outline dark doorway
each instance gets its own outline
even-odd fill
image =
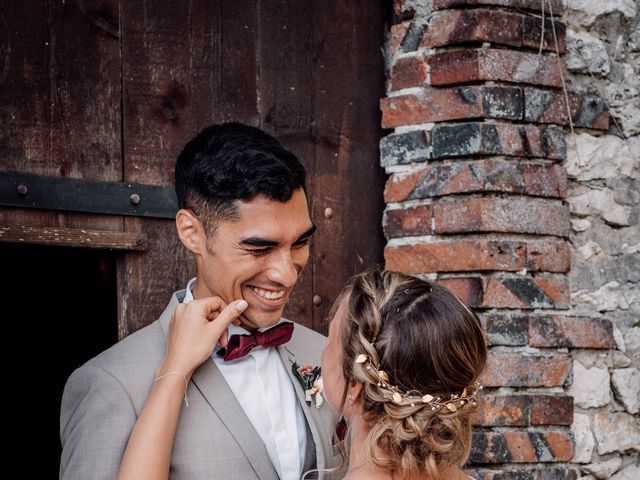
[[[4,302],[4,336],[5,405],[11,405],[7,415],[9,432],[5,435],[14,446],[16,456],[28,459],[29,477],[57,479],[61,449],[59,438],[59,420],[60,402],[65,381],[73,370],[98,353],[117,341],[116,257],[112,252],[53,247],[0,245],[0,264],[2,268],[0,287]]]

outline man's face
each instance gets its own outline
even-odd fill
[[[244,327],[251,329],[272,326],[278,322],[282,315],[284,307],[299,276],[309,258],[309,240],[315,229],[310,219],[306,197],[303,189],[297,189],[287,202],[279,202],[260,195],[249,201],[237,201],[237,219],[217,222],[215,231],[209,235],[206,246],[198,257],[198,281],[194,292],[196,298],[217,295],[227,302],[243,298],[249,303],[241,319]]]

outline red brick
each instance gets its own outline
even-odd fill
[[[472,440],[472,449],[470,457],[470,462],[488,464],[509,463],[568,462],[573,456],[573,443],[570,433],[565,431],[529,431],[525,432],[517,431],[507,431],[500,433],[496,432],[474,433]]]
[[[391,238],[404,236],[427,235],[433,233],[431,228],[432,220],[431,205],[420,206],[390,210],[385,211],[383,222],[384,231],[387,238]]]
[[[536,164],[523,161],[479,160],[477,161],[430,165],[424,168],[407,173],[394,173],[388,179],[385,190],[385,202],[398,202],[461,193],[492,192],[516,193],[526,195],[562,198],[566,195],[566,172],[562,166],[557,164]],[[556,218],[557,211],[552,207],[551,217]]]
[[[526,249],[527,249],[526,266],[528,271],[561,272],[565,273],[569,271],[570,267],[570,250],[568,241],[559,239],[549,239],[531,241],[527,242]]]
[[[441,158],[486,155],[498,155],[535,157],[553,159],[564,159],[566,155],[565,134],[562,129],[552,126],[542,126],[466,122],[448,125],[436,125],[431,132],[432,159]]]
[[[474,425],[489,427],[521,427],[550,425],[571,426],[573,418],[573,397],[562,395],[529,395],[525,394],[511,395],[497,395],[485,394],[478,397],[478,409],[472,418]]]
[[[461,7],[487,5],[506,7],[516,9],[530,10],[541,14],[541,5],[540,0],[433,0],[433,6],[434,10]],[[564,7],[563,0],[547,0],[545,3],[545,16],[551,12],[554,16],[558,15],[564,11]]]
[[[578,474],[576,470],[563,466],[559,466],[553,467],[549,465],[542,468],[533,468],[529,465],[524,465],[519,468],[494,470],[485,468],[465,468],[465,472],[473,478],[484,480],[578,480]]]
[[[529,318],[527,315],[502,311],[495,312],[486,312],[481,316],[489,344],[494,345],[522,346],[528,344],[528,326]]]
[[[399,126],[458,119],[482,117],[483,113],[481,99],[481,87],[473,86],[441,89],[432,88],[423,90],[420,94],[412,95],[404,95],[384,98],[380,102],[382,114],[382,128],[393,128]]]
[[[612,323],[608,320],[604,319],[558,316],[537,316],[530,318],[528,333],[530,345],[536,347],[565,347],[576,348],[609,349],[614,347],[613,328]]]
[[[393,10],[394,14],[397,18],[401,20],[406,20],[411,19],[415,16],[415,11],[413,7],[410,3],[405,0],[393,0]]]
[[[563,91],[545,90],[526,86],[523,90],[524,96],[524,120],[529,122],[544,123],[552,123],[562,125],[570,125],[569,118],[567,114],[567,101]],[[572,122],[575,127],[580,127],[607,130],[609,125],[609,116],[606,103],[602,98],[592,95],[568,94],[569,106]]]
[[[560,198],[565,198],[567,194],[567,179],[566,170],[561,165],[555,164],[551,165],[537,164],[524,164],[524,193],[531,195]]]
[[[487,308],[516,308],[527,309],[550,308],[569,308],[569,288],[568,281],[565,275],[553,274],[539,274],[534,277],[524,276],[511,276],[498,278],[494,277],[485,278],[483,282],[482,307]]]
[[[461,278],[438,278],[437,283],[448,288],[468,306],[472,308],[482,307],[483,301],[483,282],[481,277],[463,277]]]
[[[433,232],[438,234],[451,233],[492,232],[525,233],[564,236],[568,236],[570,227],[570,214],[568,206],[556,202],[543,200],[508,198],[467,198],[450,201],[442,201],[433,205]]]
[[[528,243],[521,241],[493,240],[463,240],[459,241],[441,241],[385,248],[385,260],[387,268],[413,274],[443,272],[492,271],[520,271],[532,262],[528,258]],[[413,222],[409,218],[408,223]]]
[[[550,18],[545,18],[544,25],[544,39],[542,43],[542,49],[556,52],[556,38],[557,40],[557,52],[561,54],[565,53],[566,47],[566,27],[564,23],[558,20],[551,21]],[[534,48],[539,51],[541,35],[543,33],[541,17],[535,16],[523,15],[522,36],[522,46],[527,47]],[[547,11],[544,15],[548,15]],[[555,30],[555,38],[554,35],[554,28]]]
[[[389,41],[388,58],[393,59],[399,51],[401,42],[408,30],[410,23],[409,21],[396,24],[391,26],[390,31],[391,35]]]
[[[384,195],[384,200],[386,203],[399,202],[410,199],[410,197],[417,185],[420,185],[425,176],[430,170],[429,168],[408,172],[395,173],[390,176],[385,186]]]
[[[450,88],[423,88],[419,93],[393,96],[384,98],[380,101],[383,128],[394,128],[400,126],[462,119],[485,118],[495,118],[515,120],[522,120],[524,113],[522,90],[518,87],[508,86],[463,86]]]
[[[474,414],[472,418],[473,424],[477,426],[529,426],[528,411],[530,408],[530,399],[525,395],[509,395],[505,396],[497,395],[486,395],[479,395],[478,402],[478,409]]]
[[[391,83],[390,90],[397,90],[405,88],[421,86],[425,84],[427,78],[426,67],[426,59],[421,56],[413,56],[411,57],[403,57],[397,60],[392,68],[391,77]]]
[[[562,87],[561,71],[564,67],[562,62],[555,57],[504,49],[463,49],[438,53],[430,56],[426,59],[430,69],[430,85],[447,85],[481,80],[490,81],[501,81],[515,83],[527,83],[537,85],[557,87]]]
[[[487,42],[517,46],[522,46],[522,33],[523,21],[521,15],[498,10],[471,9],[469,10],[449,10],[434,14],[425,27],[420,47],[426,48],[458,44],[468,42]]]
[[[570,426],[573,422],[573,397],[569,396],[551,395],[534,395],[530,397],[530,419],[529,423],[534,426],[551,425]]]
[[[479,381],[483,385],[489,387],[507,386],[512,387],[543,387],[564,386],[571,369],[571,362],[568,355],[557,354],[552,356],[526,355],[519,353],[500,354],[490,351],[486,368]]]

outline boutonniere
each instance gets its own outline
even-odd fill
[[[309,406],[313,401],[317,409],[323,404],[323,398],[321,394],[323,387],[323,381],[321,375],[321,369],[318,365],[314,367],[309,365],[300,366],[296,360],[292,358],[292,372],[301,384],[305,394],[305,400]]]

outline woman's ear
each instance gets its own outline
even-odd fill
[[[349,386],[348,395],[349,397],[354,399],[355,402],[360,401],[363,387],[363,383],[361,382],[355,382]]]
[[[202,246],[206,243],[206,235],[202,224],[192,211],[187,209],[180,209],[176,215],[176,227],[178,235],[182,243],[192,252],[200,255]]]

